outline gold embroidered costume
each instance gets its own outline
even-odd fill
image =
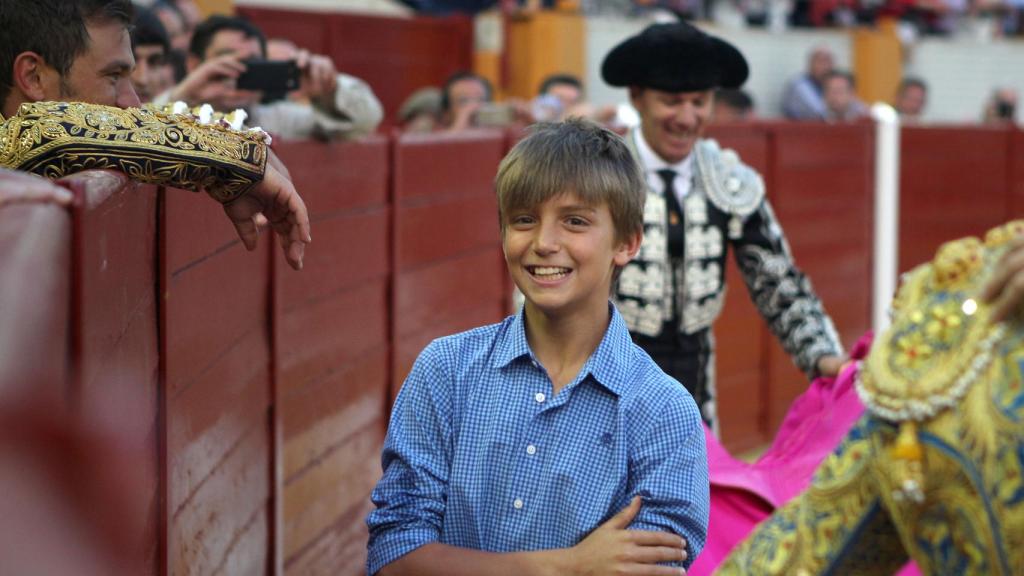
[[[974,300],[1010,239],[1024,231],[1023,220],[990,231],[984,242],[972,237],[944,245],[933,262],[909,273],[893,304],[893,324],[875,343],[861,370],[857,389],[868,411],[816,473],[811,487],[760,525],[722,564],[716,574],[815,574],[870,575],[891,574],[910,558],[926,574],[1024,575],[1024,556],[1018,548],[1024,540],[1024,377],[1024,328],[1018,319],[992,325],[988,307]]]
[[[121,109],[113,107],[80,103],[39,102],[21,105],[17,114],[0,124],[0,166],[33,173],[50,178],[59,178],[79,171],[93,169],[111,169],[123,172],[136,181],[196,191],[202,189],[222,203],[230,202],[262,180],[267,156],[267,146],[262,132],[235,130],[219,119],[205,124],[190,114],[174,114],[166,111],[144,108]]]

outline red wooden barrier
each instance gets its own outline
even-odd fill
[[[1010,137],[1016,133],[1005,129],[957,126],[949,127],[905,128],[902,132],[900,194],[900,237],[899,268],[904,271],[932,259],[940,243],[971,235],[978,235],[1008,219],[1011,200],[1008,176],[1011,172]]]
[[[13,204],[0,208],[0,329],[0,405],[26,394],[62,399],[66,396],[67,369],[70,291],[70,254],[71,220],[67,211],[57,205],[37,204]]]
[[[870,310],[873,167],[874,141],[871,125],[823,126],[789,123],[774,124],[772,183],[768,195],[785,232],[797,263],[811,280],[827,311],[834,321],[843,345],[850,347],[870,327]],[[766,430],[771,438],[795,396],[806,388],[807,381],[778,343],[765,329],[769,349],[767,377],[770,385]]]
[[[159,280],[161,288],[161,355],[164,384],[163,408],[166,443],[165,457],[167,574],[266,573],[271,550],[269,534],[274,521],[270,506],[273,456],[269,414],[271,403],[269,256],[266,237],[256,253],[247,253],[217,203],[188,192],[169,189],[163,197]]]
[[[135,431],[133,450],[147,455],[145,460],[137,463],[144,478],[146,507],[131,523],[144,526],[146,547],[141,550],[126,550],[125,554],[134,570],[141,574],[152,573],[156,567],[159,501],[157,445],[159,440],[158,387],[157,305],[153,282],[156,275],[156,217],[157,197],[155,188],[129,185],[122,175],[109,172],[90,172],[77,175],[66,180],[77,194],[73,212],[71,340],[70,400],[73,411],[86,422],[117,422],[117,428]]]
[[[1010,194],[1010,218],[1024,218],[1024,130],[1017,129],[1012,132],[1010,143],[1010,168],[1009,172]]]
[[[447,77],[457,71],[472,69],[473,30],[472,20],[467,16],[395,18],[344,13],[309,12],[242,7],[237,10],[262,29],[268,37],[284,37],[303,47],[332,56],[339,70],[367,81],[383,104],[387,121],[392,121],[400,105],[413,91],[426,86],[441,86]]]
[[[496,201],[492,184],[498,165],[505,151],[505,137],[499,133],[481,132],[443,137],[406,135],[395,143],[393,204],[395,209],[393,331],[394,358],[393,387],[396,392],[422,348],[434,338],[500,320],[506,314],[505,291],[506,274],[501,253]]]
[[[390,219],[389,198],[389,142],[382,137],[358,143],[330,144],[295,142],[278,144],[277,152],[292,169],[294,180],[309,208],[316,241],[308,249],[302,273],[294,273],[275,252],[275,358],[279,436],[282,441],[279,485],[282,508],[283,569],[287,574],[364,574],[366,530],[362,521],[370,507],[369,494],[380,475],[379,457],[387,422],[389,370]]]

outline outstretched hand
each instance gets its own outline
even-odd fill
[[[571,556],[572,574],[591,576],[628,574],[642,576],[676,576],[686,574],[684,569],[659,564],[684,561],[687,556],[685,540],[677,535],[658,531],[629,530],[628,527],[641,509],[641,498],[637,495],[629,505],[596,529],[568,552]]]
[[[1017,237],[1010,245],[997,264],[995,271],[981,293],[981,299],[992,306],[991,322],[998,322],[1006,319],[1021,309],[1024,302],[1024,237]]]
[[[301,270],[305,245],[311,242],[309,217],[306,207],[290,180],[272,162],[268,162],[263,180],[248,192],[224,206],[225,213],[235,226],[239,236],[248,250],[256,249],[260,229],[264,222],[276,232],[288,263],[294,270]]]

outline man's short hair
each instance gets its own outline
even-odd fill
[[[165,56],[169,55],[171,50],[169,36],[162,22],[153,10],[136,6],[131,33],[131,38],[133,50],[138,46],[148,46],[159,45],[163,50]]]
[[[731,108],[744,113],[752,111],[754,107],[754,103],[752,98],[748,93],[741,89],[719,89],[715,91],[714,100]]]
[[[508,215],[518,210],[535,208],[550,199],[568,192],[574,193],[584,202],[591,205],[607,203],[615,227],[617,239],[622,241],[643,231],[643,213],[646,196],[646,187],[638,165],[621,137],[589,120],[573,118],[564,122],[535,124],[529,130],[529,134],[508,153],[500,164],[495,182],[501,226],[504,232]]]
[[[241,32],[247,40],[254,38],[258,40],[262,56],[266,56],[266,38],[264,34],[257,26],[242,18],[220,15],[213,15],[197,25],[189,45],[189,53],[202,60],[206,58],[206,51],[212,43],[216,34],[224,30]]]
[[[446,112],[450,110],[451,106],[450,95],[450,89],[454,83],[464,80],[474,80],[482,84],[485,89],[486,100],[490,101],[493,95],[493,90],[491,84],[487,79],[472,72],[466,71],[458,71],[447,78],[442,88],[441,101],[441,108],[442,112]]]
[[[547,93],[553,86],[560,85],[569,85],[581,91],[583,90],[583,85],[579,78],[573,75],[567,74],[554,74],[546,77],[541,84],[538,93],[542,95]]]
[[[832,70],[824,77],[824,82],[827,82],[835,78],[842,78],[847,82],[851,89],[856,89],[856,83],[855,76],[849,72],[841,70]]]
[[[898,94],[903,94],[908,89],[914,87],[920,88],[923,91],[927,92],[927,85],[921,78],[909,76],[902,79],[898,88]]]
[[[64,79],[76,59],[88,49],[90,39],[88,34],[87,23],[97,21],[120,21],[127,27],[131,24],[133,7],[130,0],[1,0],[0,5],[0,102],[6,101],[14,85],[13,66],[16,57],[23,52],[35,52]]]

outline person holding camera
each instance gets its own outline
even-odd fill
[[[262,30],[240,18],[217,15],[209,18],[198,25],[190,43],[188,61],[189,74],[179,84],[156,100],[157,105],[181,100],[192,106],[209,104],[222,113],[242,108],[249,114],[248,122],[282,138],[352,138],[374,132],[383,117],[381,104],[369,86],[360,79],[338,72],[330,57],[298,50],[288,63],[267,61],[267,42]],[[284,98],[287,91],[298,89],[310,97],[308,102]]]

